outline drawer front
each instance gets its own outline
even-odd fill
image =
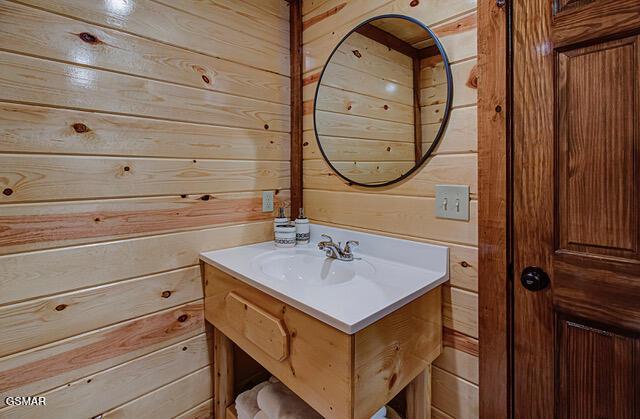
[[[246,339],[262,349],[268,355],[277,361],[284,361],[287,357],[289,353],[289,337],[284,324],[283,320],[269,313],[250,301],[244,298],[234,291],[227,293],[225,301],[228,317],[237,320],[229,324],[232,328]]]
[[[328,418],[349,418],[352,393],[351,360],[353,337],[333,328],[209,265],[204,263],[203,270],[205,289],[205,318],[270,372],[324,416]]]

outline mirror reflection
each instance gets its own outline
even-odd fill
[[[451,74],[446,56],[439,42],[429,29],[415,21],[401,16],[381,16],[361,24],[348,34],[335,49],[324,68],[316,93],[314,116],[317,140],[323,155],[334,170],[349,183],[367,186],[380,186],[390,184],[407,176],[423,163],[435,147],[444,130],[447,121],[451,99]]]

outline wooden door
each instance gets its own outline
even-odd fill
[[[513,0],[513,161],[514,353],[514,413],[516,418],[640,418],[640,60],[640,0]]]

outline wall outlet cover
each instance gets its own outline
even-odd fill
[[[470,216],[469,212],[470,196],[470,189],[469,185],[436,185],[436,216],[439,218],[468,221]]]
[[[274,210],[274,191],[263,191],[262,194],[262,212],[273,212]]]

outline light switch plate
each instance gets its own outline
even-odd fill
[[[469,221],[469,202],[470,198],[469,185],[436,185],[436,217],[441,218]]]
[[[263,191],[262,194],[262,212],[273,212],[274,210],[274,191]]]

